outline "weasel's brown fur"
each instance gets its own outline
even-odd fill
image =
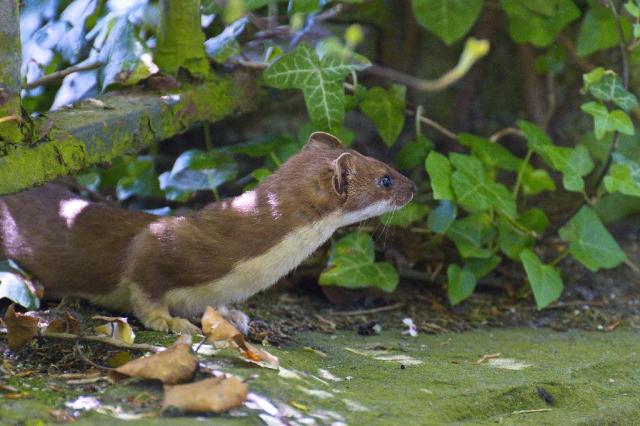
[[[217,305],[242,300],[271,285],[297,265],[331,235],[336,228],[401,207],[411,199],[414,189],[413,183],[383,163],[344,147],[336,138],[324,133],[315,133],[303,150],[291,158],[253,190],[231,199],[211,204],[193,215],[163,218],[83,200],[56,183],[0,198],[0,255],[14,259],[41,282],[47,296],[58,297],[71,295],[83,297],[108,308],[132,311],[150,328],[180,332],[193,332],[197,329],[181,317],[198,314],[208,305]],[[390,187],[381,186],[380,179],[386,176],[393,182]]]

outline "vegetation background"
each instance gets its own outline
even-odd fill
[[[447,299],[454,305],[468,298],[487,275],[506,278],[520,298],[532,295],[539,309],[559,299],[563,289],[563,266],[568,256],[592,272],[624,264],[638,271],[604,225],[621,220],[640,209],[640,145],[634,123],[640,116],[637,97],[640,27],[640,3],[636,0],[415,0],[411,1],[357,0],[212,0],[175,2],[99,0],[27,0],[20,5],[24,114],[43,114],[104,93],[133,86],[169,94],[184,83],[214,80],[227,73],[242,73],[249,87],[258,82],[250,112],[211,126],[207,124],[141,154],[121,157],[82,172],[75,178],[90,191],[102,192],[129,208],[151,210],[160,215],[174,214],[251,188],[300,148],[313,130],[331,131],[356,149],[390,162],[417,182],[420,189],[412,204],[375,222],[340,233],[311,262],[320,267],[317,274],[320,286],[395,291],[401,278],[446,285]],[[173,14],[181,24],[161,31],[160,23]],[[62,71],[58,79],[42,81],[43,76]],[[82,71],[67,74],[70,66]]]

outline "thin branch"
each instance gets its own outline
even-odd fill
[[[402,301],[397,303],[377,308],[350,311],[334,312],[333,314],[337,316],[350,316],[365,315],[388,311],[398,309],[406,305]]]
[[[51,84],[57,82],[61,80],[68,75],[76,72],[85,71],[96,69],[100,67],[102,64],[100,61],[84,65],[75,65],[63,70],[57,71],[46,75],[36,80],[26,84],[23,87],[23,89],[32,89],[41,86]]]
[[[130,344],[113,339],[107,336],[84,336],[65,333],[58,333],[48,332],[46,333],[39,333],[39,337],[49,339],[75,341],[80,341],[100,343],[123,349],[138,350],[156,352],[158,352],[166,348],[145,344],[136,344],[134,343]]]
[[[524,133],[520,129],[512,127],[508,127],[500,130],[490,135],[489,140],[493,142],[496,142],[504,137],[512,135],[513,136],[517,136],[524,139],[525,137]]]

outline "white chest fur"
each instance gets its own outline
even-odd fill
[[[280,242],[261,255],[238,263],[234,267],[228,274],[218,280],[195,287],[175,289],[166,293],[165,300],[173,315],[188,317],[199,315],[209,306],[217,306],[245,300],[254,294],[269,287],[301,263],[332,235],[337,228],[367,219],[393,209],[388,202],[380,202],[371,205],[364,209],[347,213],[335,212],[313,223],[296,228]]]
[[[264,253],[259,256],[237,263],[229,273],[220,279],[195,287],[171,290],[165,296],[165,300],[169,305],[171,314],[186,317],[198,315],[209,305],[215,306],[244,300],[256,293],[269,287],[297,266],[316,250],[319,246],[325,242],[341,224],[337,215],[330,215],[321,220],[295,229],[280,242]]]

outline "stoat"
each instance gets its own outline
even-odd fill
[[[326,133],[319,132],[312,134],[304,148],[253,189],[234,198],[212,203],[191,215],[160,218],[150,214],[122,209],[103,203],[86,201],[59,184],[53,183],[0,198],[0,257],[13,259],[33,275],[44,288],[46,297],[76,296],[109,309],[131,312],[149,329],[179,333],[196,333],[199,329],[186,319],[201,314],[208,305],[219,306],[244,300],[269,287],[298,265],[330,237],[337,228],[358,222],[399,208],[411,200],[415,189],[413,182],[383,163],[346,147],[336,138]]]

